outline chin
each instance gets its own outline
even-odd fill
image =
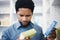
[[[24,24],[24,26],[27,26],[29,24]]]

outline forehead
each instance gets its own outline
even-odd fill
[[[18,11],[22,11],[31,12],[31,9],[27,8],[19,8]]]
[[[20,14],[32,14],[31,10],[28,8],[19,8],[17,13]]]

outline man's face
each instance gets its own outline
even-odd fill
[[[18,19],[22,24],[24,26],[28,25],[28,24],[30,21],[32,17],[32,13],[30,9],[28,8],[19,8],[16,14],[17,14]]]

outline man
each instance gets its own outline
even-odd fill
[[[29,30],[33,28],[35,29],[37,33],[31,38],[29,37],[25,37],[24,40],[45,40],[42,30],[42,28],[37,25],[32,23],[31,20],[33,13],[34,8],[34,4],[32,0],[17,0],[15,5],[16,13],[18,20],[19,21],[14,24],[9,27],[11,28],[9,28],[5,31],[4,31],[2,36],[2,40],[21,40],[19,39],[20,37],[20,33],[24,32],[25,31]]]

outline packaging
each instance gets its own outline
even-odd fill
[[[30,30],[23,32],[20,34],[20,39],[22,40],[26,37],[30,37],[30,38],[34,36],[36,34],[36,30],[34,29],[30,29]]]

